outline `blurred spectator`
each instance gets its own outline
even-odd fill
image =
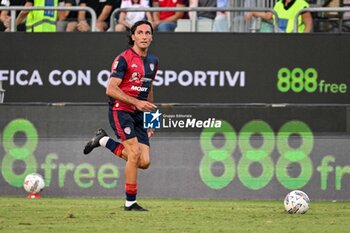
[[[251,25],[249,25],[249,30],[252,32],[273,32],[274,30],[273,20],[266,20],[259,17],[251,17],[254,19],[249,21],[251,21]],[[267,7],[263,4],[259,3],[260,0],[245,0],[244,3],[244,7],[246,8],[265,7]],[[244,14],[245,18],[249,18],[249,12],[245,12]],[[272,3],[273,2],[269,3],[272,4]]]
[[[279,19],[278,22],[278,27],[281,32],[285,32],[289,33],[294,31],[294,19],[298,12],[303,9],[309,7],[309,4],[304,0],[280,0],[274,4],[274,9],[277,14]],[[298,32],[302,33],[306,33],[311,32],[313,23],[312,22],[312,17],[310,12],[305,12],[298,17]],[[253,16],[261,18],[267,20],[273,19],[274,23],[275,23],[274,15],[270,12],[250,12],[245,15],[245,19],[250,21]]]
[[[77,23],[76,21],[78,16],[78,12],[76,11],[67,10],[65,11],[58,11],[58,18],[57,27],[57,31],[61,32],[68,31],[66,32],[71,32],[75,30]],[[77,3],[79,3],[75,0],[65,0],[61,2],[60,1],[60,6],[67,6],[65,7],[77,6]]]
[[[189,6],[192,7],[216,7],[217,5],[217,0],[190,0],[189,2]],[[198,11],[197,14],[197,19],[206,19],[213,20],[216,16],[216,12],[210,11]],[[190,18],[193,18],[193,12],[190,12],[189,14]]]
[[[116,26],[115,31],[119,31],[119,32],[123,31],[130,30],[131,26],[136,22],[145,19],[152,23],[153,23],[152,15],[151,12],[120,12],[119,17],[118,23]],[[141,8],[139,7],[149,8],[150,4],[149,0],[122,0],[120,8]]]
[[[227,32],[229,31],[228,24],[227,12],[225,11],[218,11],[216,14],[215,21],[214,19],[213,31],[216,32]],[[228,7],[228,0],[217,0],[217,7],[219,8],[223,8]]]
[[[184,19],[188,18],[188,13],[186,12],[167,12],[163,11],[165,12],[154,12],[153,16],[154,24],[155,27],[157,31],[162,32],[173,32],[175,29],[177,25],[177,20],[180,19]],[[185,7],[189,6],[189,4],[188,0],[153,0],[153,7]]]
[[[96,29],[98,31],[106,31],[109,27],[110,20],[111,14],[114,10],[114,9],[119,8],[121,3],[120,0],[80,0],[79,6],[84,6],[91,7],[95,11],[97,16]],[[79,11],[77,24],[75,26],[75,22],[69,22],[67,26],[67,31],[75,31],[86,32],[91,30],[90,25],[91,16],[88,12],[84,11]]]
[[[1,22],[0,29],[1,27],[0,31],[9,31],[11,30],[10,25],[11,27],[11,20],[10,11],[3,10],[0,14],[0,20]],[[24,5],[26,1],[24,0],[1,0],[0,5],[1,6],[24,6]],[[17,25],[17,31],[24,31],[26,30],[25,23],[20,23],[22,24]],[[20,11],[16,11],[16,17],[18,16],[19,12]]]
[[[350,12],[345,12],[343,16],[344,24],[344,31],[349,32],[350,32]],[[344,0],[343,3],[344,7],[350,7],[350,0]]]
[[[57,12],[58,11],[48,10],[31,10],[33,11],[22,10],[17,17],[16,21],[16,25],[18,25],[22,23],[26,20],[26,31],[29,32],[56,32]],[[26,0],[26,2],[24,6],[28,7],[35,6],[58,6],[58,0]]]

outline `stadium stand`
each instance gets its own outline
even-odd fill
[[[272,22],[260,20],[259,18],[255,18],[251,21],[244,20],[245,13],[250,9],[272,9],[273,6],[278,0],[229,0],[226,10],[227,10],[227,21],[229,32],[247,33],[264,32],[273,32]],[[350,12],[341,12],[335,11],[330,13],[321,11],[312,13],[315,26],[314,32],[350,32]],[[178,21],[178,27],[175,31],[200,32],[210,32],[213,27],[213,22],[209,20],[203,20],[199,22],[201,20],[181,20]],[[350,10],[350,0],[308,0],[310,7],[324,8],[331,7],[348,7]],[[109,20],[115,25],[117,20],[115,16],[119,14],[119,9],[115,9],[111,15],[113,15]],[[1,10],[10,10],[15,8],[7,8],[1,7]],[[73,7],[71,8],[64,8],[67,10],[78,9]],[[204,10],[194,10],[191,7],[192,11],[199,12]],[[153,5],[149,10],[156,9]],[[94,27],[91,31],[96,31]],[[110,30],[111,31],[115,31],[115,29]],[[10,31],[17,31],[15,29]],[[189,7],[183,8],[190,9]]]
[[[313,14],[315,29],[315,32],[340,32],[338,31],[350,32],[350,26],[347,21],[349,21],[350,19],[348,15],[350,13],[338,12],[317,12]],[[346,0],[324,0],[319,2],[320,7],[349,7],[350,5],[350,1]]]

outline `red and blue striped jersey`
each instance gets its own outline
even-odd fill
[[[142,57],[135,52],[132,48],[129,48],[115,58],[111,68],[111,78],[119,78],[123,80],[119,86],[122,91],[128,95],[136,98],[142,100],[147,100],[151,85],[156,75],[158,68],[158,58],[149,52],[147,54],[145,57]],[[121,102],[110,97],[110,104],[113,110],[123,110],[131,112],[136,110],[134,106]]]

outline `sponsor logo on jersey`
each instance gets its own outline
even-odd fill
[[[148,87],[134,86],[133,87],[132,85],[131,90],[134,90],[142,92],[146,92],[148,89]]]

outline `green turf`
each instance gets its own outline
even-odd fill
[[[140,199],[139,203],[151,210],[147,212],[126,212],[122,210],[123,199],[107,199],[53,198],[31,199],[15,197],[0,197],[0,233],[9,232],[13,233],[28,232],[62,232],[67,233],[84,232],[92,232],[96,233],[105,232],[197,232],[276,232],[280,233],[289,232],[329,232],[333,233],[350,232],[350,202],[312,202],[311,207],[305,215],[292,215],[284,212],[282,201],[251,201],[189,200],[167,199]]]

